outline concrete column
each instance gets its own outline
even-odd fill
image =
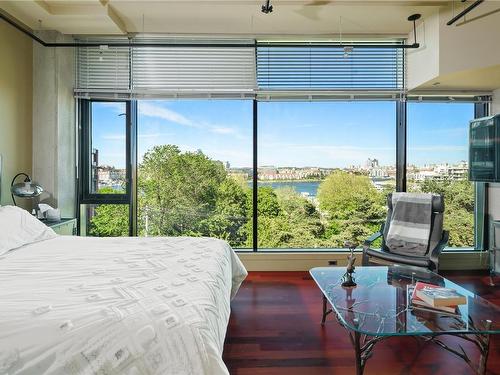
[[[43,186],[45,191],[41,197],[40,201],[60,209],[63,217],[74,217],[75,213],[76,186],[75,163],[76,118],[73,91],[75,79],[75,52],[73,48],[47,48],[33,41],[33,178]],[[68,37],[53,31],[45,31],[42,36],[45,40],[61,41]]]
[[[488,186],[488,212],[491,220],[500,220],[500,183],[489,183]],[[493,97],[491,109],[492,114],[500,114],[500,88],[493,92]]]

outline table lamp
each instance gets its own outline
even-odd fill
[[[13,179],[11,183],[11,194],[14,205],[17,206],[15,199],[15,197],[30,198],[34,198],[38,196],[43,192],[43,188],[37,183],[32,181],[29,175],[25,173],[18,173]],[[26,177],[22,183],[15,183],[16,179],[20,176]]]

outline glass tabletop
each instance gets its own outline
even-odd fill
[[[357,331],[363,334],[375,336],[456,334],[491,334],[500,333],[500,307],[493,304],[452,282],[432,272],[419,268],[394,265],[389,267],[378,266],[356,267],[354,276],[357,287],[341,287],[342,279],[346,269],[342,267],[320,267],[311,269],[310,274],[332,306],[340,322],[349,329]],[[467,297],[467,304],[458,306],[459,312],[455,314],[441,313],[414,308],[409,301],[410,288],[416,281],[420,281],[454,289],[459,293]]]

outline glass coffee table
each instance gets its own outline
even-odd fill
[[[342,279],[346,269],[342,267],[322,267],[310,269],[310,274],[323,293],[323,308],[322,325],[329,313],[334,313],[339,323],[348,331],[355,350],[356,366],[356,375],[362,375],[368,358],[372,355],[375,344],[392,336],[410,336],[433,342],[464,360],[478,374],[485,375],[489,348],[490,335],[500,333],[500,308],[454,283],[434,273],[420,268],[394,265],[389,267],[376,266],[356,267],[354,275],[357,287],[341,287]],[[421,281],[456,289],[461,294],[467,296],[468,304],[459,306],[459,313],[455,314],[440,313],[414,308],[408,302],[408,287],[417,281]],[[479,364],[475,364],[467,352],[459,344],[456,349],[444,343],[440,338],[445,335],[452,335],[475,344],[480,353]]]

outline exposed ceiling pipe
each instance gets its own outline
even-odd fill
[[[141,42],[135,41],[131,38],[123,42],[47,42],[37,36],[30,30],[2,12],[0,12],[0,18],[31,38],[44,47],[64,47],[68,48],[89,47],[99,47],[103,46],[114,47],[131,47],[140,48],[161,47],[165,48],[186,47],[205,47],[228,48],[248,47],[255,45],[248,43],[226,43],[220,42],[216,43],[188,42],[174,43],[166,41],[164,42]],[[405,49],[414,49],[420,47],[415,38],[415,42],[411,44],[393,43],[375,43],[366,42],[362,43],[342,42],[336,42],[314,43],[307,44],[308,47],[313,48],[336,47],[342,48],[349,47],[356,48]],[[304,42],[281,42],[268,44],[273,47],[304,47]]]
[[[477,0],[454,17],[449,21],[447,23],[448,27],[449,26],[453,24],[462,17],[469,13],[471,11],[479,5],[485,1],[483,0]]]

